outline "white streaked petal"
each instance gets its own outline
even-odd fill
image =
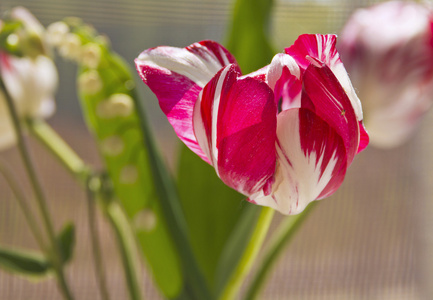
[[[267,71],[267,82],[273,91],[274,90],[276,83],[281,77],[283,72],[283,68],[287,68],[292,75],[296,76],[297,79],[300,79],[300,69],[298,65],[294,59],[289,55],[281,53],[275,55]]]
[[[229,54],[220,46],[215,46],[216,43],[207,42],[195,43],[185,48],[180,48],[164,46],[153,48],[145,51],[140,54],[136,60],[136,65],[146,65],[152,68],[171,71],[186,77],[202,88],[203,88],[222,67],[228,64],[235,62],[233,57]]]
[[[271,207],[278,210],[284,214],[296,214],[302,212],[309,203],[330,195],[339,187],[344,177],[346,166],[345,150],[342,140],[331,127],[309,110],[303,109],[290,109],[279,114],[277,124],[277,169],[271,195],[264,197],[258,194],[250,197],[257,204]]]

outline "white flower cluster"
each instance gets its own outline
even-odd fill
[[[42,41],[44,37],[44,28],[30,12],[21,6],[11,9],[10,19],[22,22],[23,27],[7,36],[7,44],[21,50],[21,56],[17,56],[13,53],[6,51],[0,51],[0,73],[8,93],[12,99],[18,115],[19,119],[26,119],[47,118],[53,114],[55,110],[55,106],[54,95],[57,88],[58,78],[56,67],[52,59],[48,55],[44,45]],[[0,150],[5,149],[13,145],[16,141],[14,130],[6,103],[6,96],[5,91],[0,90]],[[1,32],[3,23],[0,19],[0,30]]]
[[[47,27],[47,42],[58,49],[59,54],[63,57],[75,61],[84,66],[95,70],[99,65],[101,57],[101,48],[98,44],[91,42],[84,43],[79,35],[71,31],[69,26],[64,22],[55,22]]]

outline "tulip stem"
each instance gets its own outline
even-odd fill
[[[4,92],[7,105],[12,121],[16,136],[18,149],[31,184],[35,197],[37,206],[42,219],[43,224],[49,238],[50,248],[47,254],[51,259],[54,271],[57,277],[60,290],[65,298],[69,300],[74,299],[67,283],[64,272],[64,266],[61,260],[61,256],[55,233],[53,224],[49,212],[45,197],[43,193],[42,188],[39,182],[23,137],[23,132],[19,118],[13,101],[0,75],[0,89]]]
[[[243,283],[245,278],[248,274],[253,264],[257,257],[265,238],[274,215],[274,209],[267,207],[263,207],[253,232],[250,240],[242,256],[222,294],[219,298],[221,300],[230,300],[235,299]]]
[[[277,230],[273,235],[269,243],[269,247],[266,248],[263,259],[254,276],[245,295],[244,300],[253,300],[257,298],[265,283],[270,271],[285,248],[285,247],[292,239],[307,217],[313,210],[313,209],[319,202],[315,201],[310,203],[303,212],[297,215],[285,218],[279,226]]]
[[[89,229],[92,236],[92,250],[95,261],[95,269],[98,283],[102,299],[109,299],[104,270],[100,261],[101,255],[96,228],[93,228],[94,216],[94,203],[89,203],[94,200],[94,195],[99,194],[104,198],[102,207],[105,216],[108,220],[116,236],[116,240],[120,253],[125,274],[125,278],[131,299],[135,300],[140,299],[140,291],[138,287],[132,256],[129,252],[133,251],[132,247],[132,243],[129,239],[121,235],[131,235],[126,232],[124,217],[122,217],[122,211],[118,209],[108,208],[114,204],[109,203],[113,192],[111,189],[103,188],[103,179],[99,178],[99,184],[93,184],[98,177],[92,176],[92,168],[84,163],[81,159],[57,133],[46,123],[42,120],[28,120],[27,123],[31,133],[47,148],[87,191],[89,199],[88,200],[89,220]]]
[[[119,248],[125,275],[125,279],[127,284],[130,297],[131,300],[137,300],[141,299],[141,293],[137,278],[138,271],[137,270],[137,265],[138,257],[135,240],[131,233],[130,225],[122,209],[116,201],[113,201],[105,205],[106,215],[114,230]]]
[[[87,198],[87,202],[88,218],[89,228],[91,247],[94,263],[96,279],[99,287],[100,295],[102,300],[108,300],[110,299],[107,287],[106,279],[105,274],[105,270],[102,262],[102,258],[100,246],[100,241],[97,228],[96,212],[95,207],[95,199],[96,201],[95,192],[99,191],[100,184],[99,180],[94,177],[90,177],[86,186]],[[95,179],[97,180],[97,184],[93,184]]]

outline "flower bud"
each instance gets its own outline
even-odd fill
[[[110,136],[103,140],[101,144],[102,150],[106,155],[112,156],[116,156],[122,153],[124,149],[124,143],[121,137],[116,135],[114,136]]]
[[[80,91],[84,93],[89,95],[93,95],[102,90],[103,84],[98,72],[95,70],[90,70],[80,75],[78,79],[78,86]]]
[[[157,223],[157,217],[153,210],[149,208],[143,210],[136,214],[133,220],[133,224],[136,230],[142,230],[146,232],[150,232],[151,231],[156,227]]]
[[[132,165],[126,165],[120,170],[119,181],[124,184],[133,184],[137,182],[138,176],[138,170],[136,166]]]
[[[66,58],[68,58],[72,60],[78,60],[81,54],[81,48],[82,44],[80,39],[79,36],[73,33],[67,33],[59,46],[59,51],[60,55]]]
[[[128,94],[117,93],[119,94],[114,94],[110,96],[107,100],[100,102],[97,107],[97,113],[99,117],[108,119],[118,117],[128,117],[133,112],[134,106],[132,98]]]
[[[97,68],[99,64],[101,56],[101,50],[99,46],[97,44],[93,43],[88,43],[82,48],[81,53],[80,59],[82,64],[87,67],[90,68]]]
[[[69,32],[69,28],[67,24],[63,22],[57,22],[50,24],[47,28],[46,36],[47,38],[47,42],[52,45],[55,46],[60,46],[63,41],[65,37]]]

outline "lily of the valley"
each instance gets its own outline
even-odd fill
[[[247,196],[250,202],[274,208],[285,214],[295,214],[300,212],[311,202],[331,195],[341,185],[348,167],[358,152],[368,144],[368,136],[363,128],[361,106],[335,48],[336,37],[332,35],[303,35],[284,53],[276,55],[270,65],[243,77],[234,57],[220,45],[211,41],[203,41],[184,48],[177,48],[164,46],[145,50],[136,60],[137,69],[142,79],[156,95],[163,111],[179,137],[190,149],[215,168],[217,175],[229,186]]]
[[[365,123],[370,135],[372,144],[379,147],[386,148],[397,146],[406,141],[417,126],[422,116],[431,105],[433,98],[433,10],[425,5],[412,2],[391,1],[356,11],[351,17],[342,31],[339,39],[338,48],[355,87],[362,101],[365,114]]]
[[[48,117],[53,113],[55,108],[54,95],[57,85],[57,71],[52,59],[38,49],[39,53],[35,54],[35,49],[25,49],[34,55],[20,57],[9,54],[0,49],[0,75],[4,82],[8,92],[12,98],[16,107],[19,117],[24,118],[44,118]],[[0,150],[9,147],[15,143],[15,134],[6,103],[4,91],[0,91]],[[27,33],[40,35],[38,38],[42,40],[43,28],[32,14],[23,8],[19,7],[12,10],[11,17],[22,22]],[[31,47],[31,45],[26,45],[26,47]]]

